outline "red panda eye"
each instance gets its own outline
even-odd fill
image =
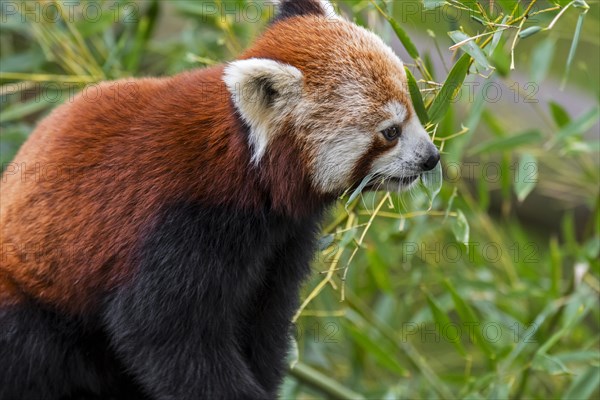
[[[381,131],[381,134],[389,141],[393,141],[397,139],[401,134],[402,133],[402,129],[399,125],[394,125]]]

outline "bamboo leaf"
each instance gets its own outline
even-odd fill
[[[448,34],[454,42],[456,44],[467,41],[459,47],[472,57],[477,65],[479,70],[483,69],[487,70],[491,68],[491,65],[488,60],[486,56],[479,46],[475,42],[474,40],[469,40],[470,38],[468,35],[461,31],[454,31],[448,32]]]
[[[419,59],[420,57],[419,53],[416,47],[408,35],[405,31],[400,25],[390,14],[385,3],[381,3],[381,7],[374,2],[374,0],[371,0],[377,9],[382,15],[391,25],[398,38],[410,56],[414,59]]]
[[[51,107],[55,106],[55,104],[37,99],[35,98],[29,101],[21,103],[17,103],[3,109],[0,115],[0,122],[4,123],[15,120],[18,120],[30,115]]]
[[[378,288],[379,288],[385,292],[392,294],[393,292],[393,288],[391,284],[392,280],[390,278],[389,271],[389,267],[383,259],[380,253],[377,249],[373,248],[368,250],[367,255],[367,259],[369,263],[369,270],[377,284]]]
[[[443,329],[446,327],[450,326],[451,322],[449,318],[446,314],[440,307],[435,299],[428,293],[426,293],[426,296],[429,307],[435,322]],[[452,343],[456,349],[462,356],[466,356],[466,352],[460,340],[457,337],[457,340],[452,341]]]
[[[529,144],[535,143],[540,141],[542,137],[541,133],[537,129],[519,134],[507,137],[495,138],[479,144],[471,149],[468,155],[473,155],[494,152],[506,151]]]
[[[350,323],[346,324],[347,331],[355,342],[364,349],[383,367],[400,376],[407,376],[407,372],[403,366],[398,361],[398,360],[389,349],[382,347],[382,340],[373,340],[367,333],[368,330],[363,325],[364,320],[358,314],[349,312],[347,316]],[[360,326],[356,325],[356,321],[360,323]]]
[[[460,296],[449,280],[445,280],[444,283],[451,295],[455,308],[464,324],[465,323],[475,327],[471,332],[473,337],[471,338],[484,354],[490,359],[496,358],[483,335],[480,321],[476,314],[469,304]]]
[[[546,76],[553,59],[556,41],[552,38],[547,38],[538,46],[533,50],[530,76],[532,81],[538,83],[542,82]]]
[[[454,235],[457,241],[458,242],[464,244],[466,247],[469,240],[469,234],[470,229],[468,221],[464,214],[461,210],[457,210],[457,217],[453,221],[451,228]]]
[[[519,37],[523,39],[531,36],[537,33],[542,30],[543,30],[543,28],[539,26],[531,26],[519,32]]]
[[[294,337],[291,337],[290,342],[288,357],[288,363],[290,368],[293,369],[297,364],[299,360],[299,349],[297,341]]]
[[[559,104],[551,100],[549,103],[551,114],[556,124],[561,128],[568,124],[571,120],[569,115],[563,107]]]
[[[488,396],[488,400],[509,400],[509,395],[510,388],[507,383],[500,382],[496,382],[491,385],[491,389]]]
[[[577,48],[579,41],[584,20],[589,7],[583,10],[580,14],[577,23],[570,50],[567,59],[566,68],[565,73],[563,79],[563,87],[565,83],[566,84],[571,68]]]
[[[563,400],[580,399],[590,399],[593,393],[600,385],[600,367],[596,366],[591,366],[582,374],[578,376],[572,383],[568,390],[563,394],[562,398]]]
[[[317,247],[319,251],[323,251],[327,249],[333,242],[335,237],[336,236],[332,234],[328,234],[320,237],[317,244]]]
[[[491,42],[489,46],[486,47],[486,51],[488,56],[491,56],[494,52],[498,45],[503,34],[504,30],[497,30],[494,34]],[[503,25],[508,21],[509,17],[507,14],[502,20],[501,23]]]
[[[540,353],[535,355],[532,364],[532,368],[535,370],[547,372],[551,375],[555,375],[572,374],[572,373],[558,358],[551,356],[547,354],[542,354]]]
[[[442,187],[443,180],[441,163],[439,161],[435,168],[420,175],[420,184],[429,200],[431,209],[434,200],[439,193]]]
[[[345,205],[346,211],[348,211],[348,208],[355,199],[360,195],[362,191],[370,182],[373,177],[373,174],[370,174],[363,179],[357,188],[353,191]]]
[[[600,116],[600,107],[594,107],[594,108],[585,113],[584,115],[562,127],[560,131],[555,135],[555,141],[559,142],[563,140],[572,136],[585,133],[588,130],[592,128]]]
[[[427,10],[432,10],[445,5],[448,4],[447,1],[443,0],[423,0],[424,9]]]
[[[520,202],[524,201],[527,196],[533,191],[538,181],[538,167],[537,160],[531,155],[526,153],[521,156],[518,165],[517,174],[514,187],[515,193]]]
[[[421,123],[424,125],[428,122],[429,118],[423,100],[421,93],[414,76],[409,69],[405,66],[405,70],[407,77],[409,93],[410,93],[413,105]]]
[[[550,240],[549,249],[550,256],[551,278],[551,291],[554,296],[558,296],[561,291],[563,256],[557,239],[554,237]]]
[[[125,64],[128,71],[137,71],[142,57],[143,52],[153,32],[159,13],[160,4],[159,4],[158,0],[152,0],[152,1],[145,15],[138,22],[132,47],[125,58]]]
[[[435,124],[441,121],[449,107],[451,101],[456,95],[461,88],[469,67],[471,57],[467,54],[463,54],[453,67],[441,89],[433,101],[428,111],[430,118],[430,123]]]

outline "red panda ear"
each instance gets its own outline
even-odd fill
[[[252,58],[232,62],[227,65],[224,71],[223,79],[232,97],[233,102],[241,117],[250,126],[250,144],[253,150],[253,162],[258,163],[263,155],[278,125],[294,106],[301,100],[303,85],[303,76],[301,71],[290,65],[267,59]]]
[[[314,15],[326,17],[336,18],[337,15],[331,3],[327,0],[275,0],[277,7],[277,13],[274,21],[276,21],[299,16]]]

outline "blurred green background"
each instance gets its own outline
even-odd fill
[[[289,373],[281,392],[283,398],[471,399],[544,398],[583,399],[600,397],[600,306],[600,235],[599,189],[600,7],[597,1],[533,1],[414,0],[408,1],[334,1],[341,14],[381,35],[403,59],[415,78],[412,95],[421,117],[443,153],[443,168],[425,177],[422,187],[405,194],[368,193],[343,197],[323,228],[322,250],[315,260],[313,278],[304,286],[302,307],[297,316]],[[265,27],[274,7],[255,1],[4,1],[0,1],[0,161],[7,164],[41,118],[82,88],[99,81],[129,76],[161,76],[234,59]]]

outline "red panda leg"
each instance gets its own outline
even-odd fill
[[[263,399],[269,397],[257,381],[241,353],[241,346],[236,335],[243,311],[250,303],[250,296],[264,277],[263,265],[259,261],[270,245],[258,242],[267,230],[264,220],[228,210],[218,210],[186,205],[170,208],[143,242],[139,256],[140,264],[132,281],[115,292],[109,300],[104,315],[113,346],[122,361],[153,399],[193,400],[200,399]]]
[[[261,290],[257,293],[254,303],[262,305],[247,316],[248,330],[244,337],[244,350],[250,366],[260,384],[266,389],[269,394],[270,398],[277,398],[278,387],[287,371],[286,357],[289,350],[292,324],[291,320],[298,306],[299,290],[301,284],[310,272],[310,263],[313,256],[315,239],[318,235],[317,220],[303,222],[301,226],[297,226],[298,231],[278,248],[268,264],[268,271],[266,280]]]

